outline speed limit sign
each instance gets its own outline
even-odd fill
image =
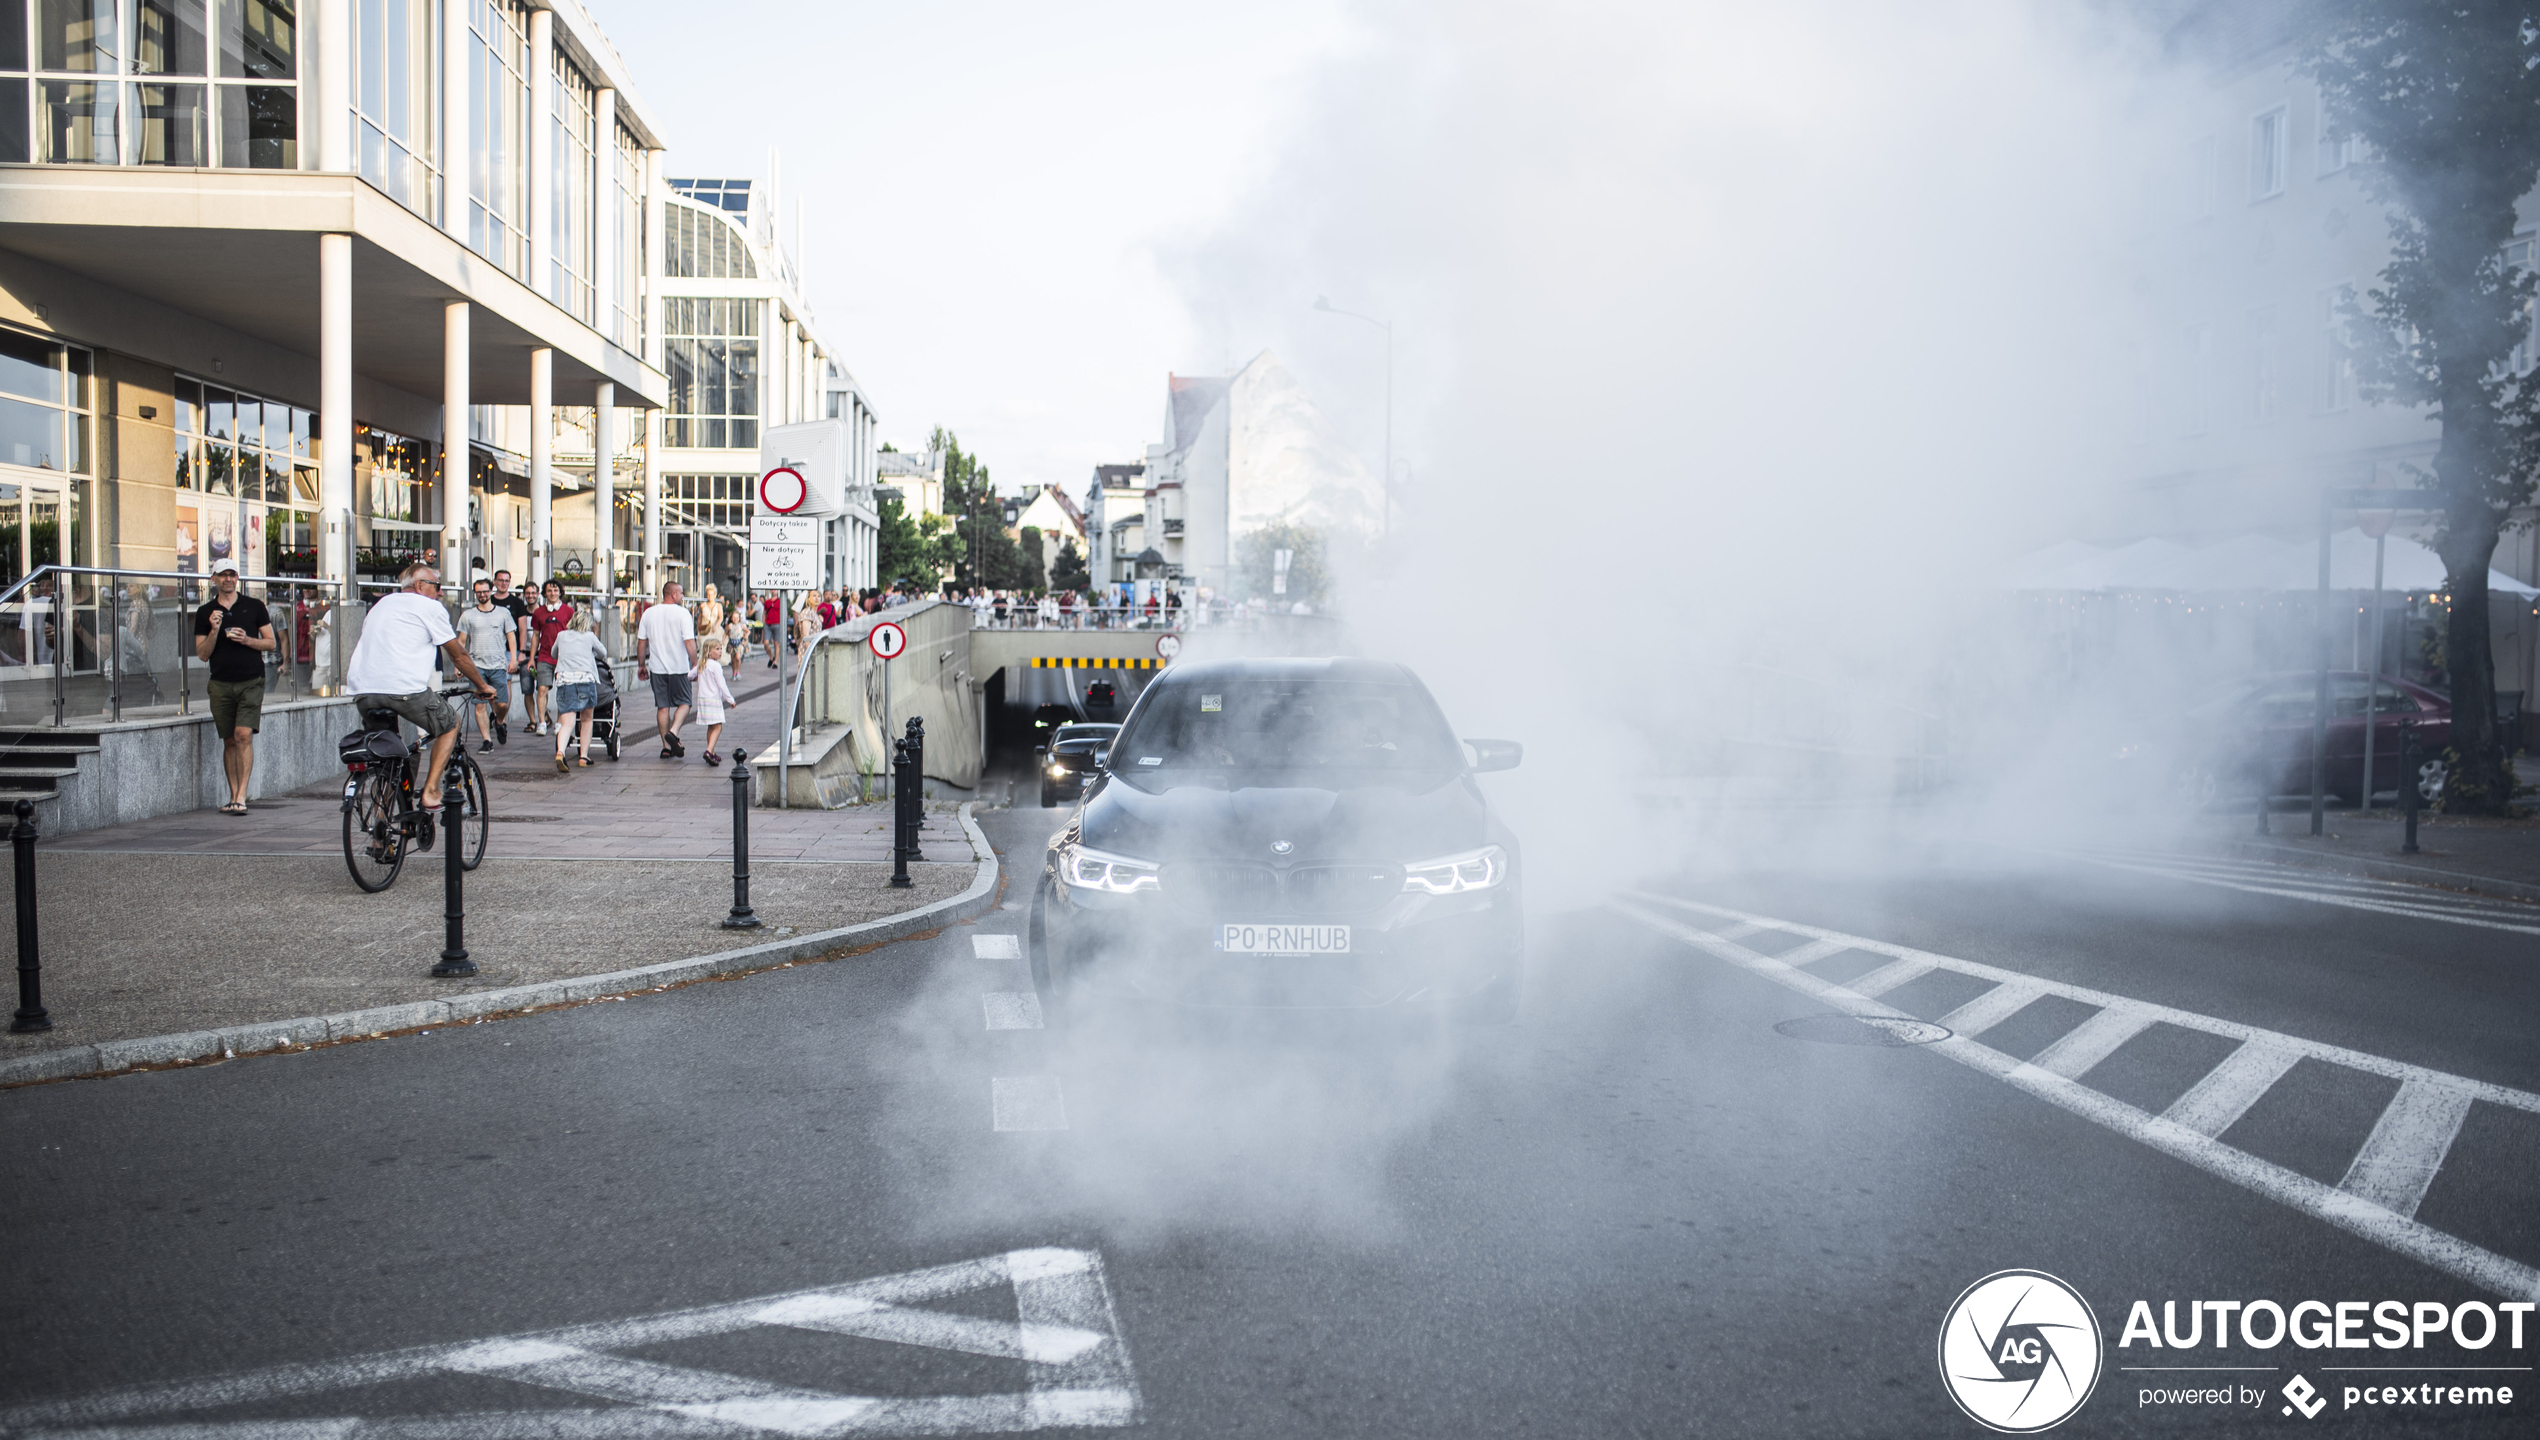
[[[875,624],[868,636],[868,647],[877,658],[887,661],[895,658],[907,649],[907,638],[901,625],[890,622]]]

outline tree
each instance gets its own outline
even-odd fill
[[[1062,538],[1057,555],[1049,570],[1049,589],[1063,591],[1067,590],[1084,591],[1090,587],[1091,577],[1085,558],[1078,550],[1073,536]]]
[[[877,570],[880,583],[886,587],[903,578],[918,578],[933,573],[926,559],[924,538],[901,499],[885,496],[877,504]]]
[[[1282,609],[1301,599],[1320,612],[1330,600],[1324,537],[1316,529],[1282,520],[1270,523],[1242,535],[1237,542],[1235,572],[1239,599],[1263,597]],[[1285,592],[1276,591],[1276,550],[1291,551]]]
[[[1037,526],[1022,526],[1019,532],[1016,553],[1021,562],[1013,588],[1038,592],[1046,587],[1048,566],[1043,533]]]
[[[937,426],[929,443],[944,455],[945,508],[954,518],[954,539],[948,561],[955,583],[968,588],[1026,589],[1042,585],[1039,567],[1029,567],[1015,540],[1004,529],[1003,503],[995,490],[988,467],[961,449],[955,433]]]
[[[2365,399],[2427,408],[2442,428],[2432,476],[2443,507],[2434,547],[2445,563],[2451,604],[2445,646],[2452,668],[2452,734],[2458,762],[2452,768],[2444,808],[2497,815],[2509,809],[2515,783],[2496,724],[2487,573],[2509,513],[2531,497],[2540,447],[2540,373],[2510,368],[2515,345],[2528,331],[2533,272],[2507,265],[2502,255],[2516,228],[2516,204],[2540,179],[2540,19],[2529,6],[2485,0],[2315,0],[2297,64],[2318,82],[2328,125],[2365,141],[2373,158],[2361,171],[2367,195],[2388,209],[2393,256],[2364,307],[2350,307],[2348,328]]]

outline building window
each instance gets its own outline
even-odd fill
[[[2187,330],[2184,337],[2186,390],[2184,412],[2185,432],[2192,436],[2205,434],[2210,427],[2210,400],[2212,388],[2212,359],[2213,339],[2211,326],[2196,326]]]
[[[350,0],[348,8],[353,18],[354,102],[359,173],[402,205],[428,218],[437,216],[439,172],[435,161],[438,88],[432,0]]]
[[[746,216],[749,210],[752,181],[745,179],[674,179],[667,182],[673,192],[708,207]]]
[[[663,301],[664,369],[670,383],[664,445],[677,448],[756,448],[759,442],[759,301],[752,299],[669,297]]]
[[[2520,303],[2515,324],[2516,342],[2507,361],[2507,372],[2518,375],[2528,373],[2540,359],[2540,315],[2535,315],[2535,297],[2527,294]],[[2535,268],[2535,236],[2525,235],[2508,244],[2503,252],[2505,278],[2510,281],[2519,273],[2527,273]]]
[[[756,280],[755,266],[742,235],[733,225],[712,214],[686,205],[672,204],[664,206],[665,277]]]
[[[2276,311],[2263,308],[2250,314],[2250,412],[2253,420],[2263,422],[2276,418],[2281,410],[2280,343]]]
[[[667,521],[674,526],[723,530],[738,533],[747,531],[753,509],[750,493],[753,477],[746,475],[672,475],[663,477]]]
[[[2346,310],[2351,305],[2354,293],[2352,285],[2340,285],[2321,292],[2318,305],[2321,322],[2321,363],[2317,399],[2318,408],[2325,412],[2341,411],[2352,404],[2356,397],[2356,369],[2346,333]]]
[[[611,197],[615,210],[611,312],[607,331],[623,348],[641,348],[641,283],[644,260],[644,147],[634,134],[623,126],[613,126],[614,136]]]
[[[2288,168],[2288,128],[2286,107],[2279,106],[2253,117],[2251,125],[2250,197],[2253,202],[2268,199],[2284,192]]]
[[[317,482],[313,413],[308,410],[180,376],[174,389],[175,487],[278,504],[316,502]]]
[[[296,15],[286,0],[0,0],[0,162],[293,168],[297,167]]]
[[[550,298],[578,319],[597,328],[593,307],[592,281],[596,251],[595,175],[594,170],[596,89],[570,61],[559,55],[555,61],[551,100],[554,119],[551,158],[554,239],[548,290]]]
[[[528,8],[518,0],[468,0],[472,41],[469,56],[470,212],[469,246],[515,277],[526,278],[528,269],[527,218],[527,130],[529,102]]]
[[[2346,130],[2332,118],[2323,105],[2320,113],[2317,146],[2317,174],[2324,176],[2342,171],[2364,159],[2363,145],[2359,137]]]
[[[0,329],[0,463],[83,475],[89,468],[89,449],[92,359],[90,352],[17,331]]]

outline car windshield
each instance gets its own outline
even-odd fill
[[[1397,772],[1458,770],[1462,765],[1462,750],[1425,690],[1413,684],[1352,681],[1231,679],[1187,682],[1154,692],[1112,748],[1110,769],[1131,778],[1150,772],[1371,770]]]
[[[1053,741],[1065,741],[1102,738],[1116,733],[1119,727],[1111,724],[1070,724],[1059,727],[1052,736]]]

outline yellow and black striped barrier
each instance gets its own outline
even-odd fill
[[[1166,662],[1160,658],[1095,658],[1035,657],[1032,661],[1033,668],[1114,669],[1148,670],[1162,668]]]

